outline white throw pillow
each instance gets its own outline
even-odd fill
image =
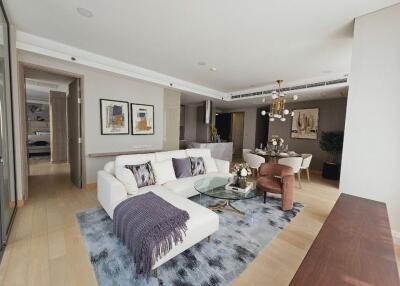
[[[168,159],[160,162],[156,162],[152,163],[153,170],[156,178],[156,183],[160,185],[161,185],[167,182],[176,180],[176,178],[172,162],[172,159]]]
[[[136,195],[138,192],[138,188],[137,183],[132,172],[128,169],[124,167],[118,165],[115,169],[115,173],[116,177],[125,187],[128,194],[132,195]]]
[[[107,172],[113,175],[115,175],[115,162],[113,161],[109,161],[111,162],[107,162],[104,167],[103,169]]]
[[[208,157],[203,157],[203,160],[205,165],[206,173],[213,173],[218,172],[218,171],[214,158]]]

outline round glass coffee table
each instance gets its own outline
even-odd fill
[[[229,182],[229,178],[215,177],[205,178],[199,180],[194,183],[194,187],[199,193],[210,197],[224,200],[224,202],[214,205],[207,206],[208,208],[214,211],[230,211],[243,215],[246,214],[232,205],[232,202],[240,200],[249,199],[256,197],[259,193],[257,188],[251,190],[246,193],[242,193],[229,190],[226,190],[225,187]]]

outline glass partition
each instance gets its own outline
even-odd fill
[[[14,165],[13,136],[12,107],[11,90],[10,61],[9,54],[10,50],[9,45],[9,28],[7,19],[2,5],[1,4],[0,23],[0,205],[1,231],[0,235],[1,241],[1,248],[3,248],[6,242],[10,229],[12,221],[16,208],[16,194],[14,172],[15,172]]]

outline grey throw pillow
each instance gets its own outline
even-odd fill
[[[146,186],[155,185],[156,183],[155,177],[152,166],[150,161],[148,162],[143,164],[135,165],[124,165],[127,169],[131,170],[137,183],[138,188],[144,187]]]
[[[191,162],[191,168],[192,174],[193,176],[205,174],[205,166],[204,161],[202,157],[189,157]]]
[[[192,177],[191,163],[190,158],[181,158],[183,159],[172,158],[173,167],[174,169],[176,178]]]

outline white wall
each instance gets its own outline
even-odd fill
[[[350,86],[348,99],[341,181],[340,188],[342,192],[371,199],[385,202],[388,208],[391,226],[394,231],[400,232],[400,166],[399,162],[400,156],[398,151],[400,147],[400,123],[399,118],[400,94],[400,5],[397,5],[357,18],[355,22],[354,43],[351,70]]]
[[[164,88],[148,83],[123,76],[95,69],[81,65],[23,51],[18,51],[18,60],[23,62],[52,68],[83,76],[83,104],[84,116],[83,120],[84,136],[84,151],[86,170],[86,183],[91,183],[96,182],[96,174],[97,170],[102,168],[103,163],[114,158],[105,158],[99,159],[93,158],[89,158],[87,154],[96,153],[126,151],[133,150],[134,148],[151,149],[163,149],[163,116]],[[155,117],[155,134],[138,136],[128,135],[101,135],[100,122],[100,104],[99,102],[100,98],[127,101],[131,103],[141,103],[154,105]]]

